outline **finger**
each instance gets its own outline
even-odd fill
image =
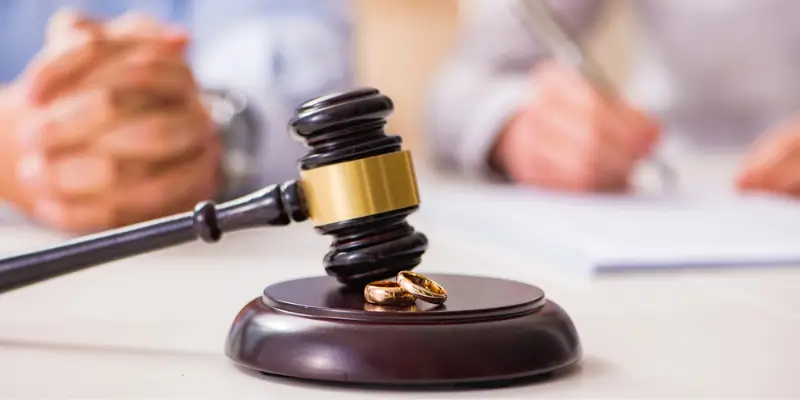
[[[546,145],[537,140],[533,140],[529,147],[529,153],[522,180],[552,189],[578,191],[594,191],[595,183],[591,176],[584,175],[578,164],[566,157],[564,149],[551,145]]]
[[[772,180],[775,183],[767,189],[777,193],[795,196],[800,195],[800,158],[795,154],[785,162],[782,169],[776,171],[775,175]]]
[[[32,213],[35,220],[58,230],[80,234],[91,233],[118,226],[114,209],[108,207],[102,203],[64,201],[59,199],[46,198],[34,203]]]
[[[52,47],[58,47],[66,42],[70,35],[82,30],[95,30],[96,33],[100,26],[100,22],[76,10],[69,8],[62,8],[55,12],[48,21],[46,29],[46,45]]]
[[[563,114],[549,113],[545,111],[534,118],[533,129],[540,135],[534,146],[535,157],[542,158],[551,166],[551,171],[558,179],[564,183],[564,188],[576,190],[594,190],[602,186],[602,182],[608,177],[618,173],[609,167],[609,162],[603,159],[609,156],[606,148],[607,144],[601,142],[595,134],[591,132],[592,127],[578,118]]]
[[[529,172],[540,185],[560,190],[579,192],[620,191],[628,189],[628,181],[624,177],[620,178],[614,176],[569,172],[577,169],[569,160],[559,156],[555,149],[544,147],[532,148],[533,155]]]
[[[62,150],[89,144],[102,132],[103,128],[116,118],[119,112],[113,92],[98,90],[88,90],[76,94],[72,96],[59,98],[52,106],[37,112],[23,124],[20,132],[22,147],[31,151],[39,151],[49,155]]]
[[[580,141],[564,131],[582,130],[580,123],[573,118],[563,118],[564,111],[543,97],[536,97],[533,102],[542,102],[520,113],[506,134],[506,148],[512,149],[507,155],[505,162],[508,172],[515,181],[558,189],[590,190],[594,185],[592,177],[586,175],[580,164],[586,160],[579,160],[576,154]]]
[[[145,111],[140,108],[148,109],[185,104],[198,96],[198,88],[191,70],[182,57],[177,57],[169,47],[161,43],[149,43],[131,44],[129,50],[98,67],[81,82],[85,87],[100,88],[116,92],[116,98],[121,99],[123,108],[130,110]]]
[[[80,23],[84,17],[82,14],[75,10],[70,8],[64,8],[56,11],[47,22],[46,31],[46,39],[48,43],[61,39],[65,34],[69,34],[71,31],[79,29]]]
[[[767,136],[754,146],[754,150],[744,164],[744,167],[737,180],[737,186],[743,189],[765,189],[775,184],[774,181],[775,172],[781,170],[786,163],[791,154],[799,150],[800,144],[791,135],[785,134],[776,134]]]
[[[177,113],[172,114],[160,113],[133,120],[101,136],[93,146],[100,151],[122,161],[137,161],[156,162],[179,158],[198,149],[206,146],[212,135],[212,128],[211,123],[193,114]]]
[[[627,173],[638,161],[646,156],[657,136],[658,128],[656,124],[647,125],[648,121],[635,119],[629,115],[627,110],[607,109],[590,117],[595,121],[599,139],[607,147],[606,152],[613,154],[613,158],[608,159],[615,167],[617,171]]]
[[[554,90],[552,94],[553,102],[561,103],[564,108],[568,108],[585,119],[593,122],[598,130],[603,136],[603,140],[608,142],[622,153],[628,154],[631,159],[638,158],[647,150],[654,139],[656,128],[644,115],[629,107],[620,100],[610,97],[603,96],[578,77],[566,75],[555,78],[553,82],[560,87],[565,87],[569,84],[572,89]],[[566,82],[558,83],[559,79]]]
[[[74,198],[52,195],[41,195],[33,204],[33,218],[57,229],[82,233],[100,230],[138,222],[191,209],[197,202],[212,198],[217,189],[215,169],[219,152],[210,146],[207,151],[184,163],[155,176],[117,186],[117,190],[88,198]]]
[[[129,223],[145,219],[150,219],[178,212],[189,211],[197,202],[213,198],[218,183],[216,177],[219,153],[214,147],[209,147],[193,158],[141,180],[126,185],[126,190],[120,192],[116,200],[117,208],[124,211],[122,214],[125,222]]]
[[[92,30],[81,29],[73,31],[63,41],[62,45],[46,48],[37,55],[24,74],[24,79],[30,88],[28,98],[34,105],[40,105],[46,102],[67,82],[74,82],[79,81],[81,76],[85,75],[92,65],[101,57],[105,47],[101,37]]]
[[[109,22],[105,28],[105,33],[110,37],[114,39],[123,39],[127,40],[136,39],[149,39],[158,38],[175,44],[184,45],[188,43],[189,37],[188,33],[180,27],[159,22],[149,14],[135,11],[129,11],[118,18]]]
[[[581,75],[579,71],[555,62],[548,62],[541,67],[535,85],[542,85],[542,90],[557,98],[564,103],[572,105],[574,108],[591,109],[605,103],[607,100],[603,95],[592,86],[590,82]]]
[[[77,153],[59,157],[48,158],[36,153],[23,156],[19,164],[19,175],[24,186],[37,196],[54,197],[69,199],[87,198],[91,197],[100,198],[112,190],[116,179],[115,167],[112,160],[96,155],[85,153]]]
[[[660,132],[660,127],[658,123],[643,113],[629,106],[620,100],[611,100],[608,105],[608,113],[604,114],[603,123],[609,136],[609,140],[613,141],[619,147],[636,159],[643,157],[649,154],[657,140]]]
[[[604,123],[591,114],[594,111],[577,108],[566,99],[553,96],[553,100],[541,106],[537,113],[538,117],[536,121],[541,134],[551,136],[545,139],[552,145],[548,146],[558,149],[562,153],[553,155],[562,159],[561,164],[568,165],[573,169],[572,173],[584,180],[589,180],[579,185],[602,185],[605,181],[618,182],[620,177],[626,177],[635,162],[634,158],[613,141],[609,140]]]
[[[106,25],[105,32],[110,35],[117,35],[134,34],[143,32],[158,33],[162,30],[163,25],[158,23],[151,14],[136,10],[129,10],[117,18],[109,21]]]
[[[544,118],[552,117],[548,125],[560,134],[575,142],[583,149],[594,152],[599,151],[599,147],[624,147],[619,138],[620,134],[613,131],[627,128],[623,125],[618,125],[616,119],[610,115],[612,113],[606,100],[601,97],[581,78],[569,70],[559,67],[541,82],[540,95],[535,98],[532,108]]]
[[[20,157],[15,166],[15,175],[22,187],[35,196],[44,192],[44,188],[46,187],[45,170],[46,161],[43,155],[35,153],[31,153]]]
[[[737,183],[738,188],[745,190],[759,190],[789,194],[793,194],[797,192],[798,181],[800,181],[800,138],[787,134],[774,137],[758,147],[754,156],[747,164]]]
[[[780,134],[779,145],[775,145],[783,151],[776,157],[780,160],[775,167],[771,169],[771,179],[769,180],[772,185],[771,189],[776,192],[793,195],[797,194],[800,184],[800,132],[797,131],[797,125],[790,125],[783,128],[784,133]]]
[[[519,118],[519,122],[509,131],[513,147],[520,150],[507,161],[507,170],[512,178],[516,181],[525,184],[529,184],[550,189],[580,192],[594,191],[597,185],[593,175],[587,175],[575,158],[570,156],[572,143],[568,141],[553,141],[549,133],[552,129],[543,124],[536,115],[530,113]]]
[[[570,108],[587,114],[602,127],[602,132],[615,146],[637,158],[648,152],[657,136],[658,127],[651,119],[629,106],[621,99],[606,95],[599,91],[577,70],[556,64],[552,64],[544,69],[542,83],[554,100]]]
[[[48,185],[45,189],[49,192],[64,198],[74,199],[83,198],[101,198],[111,192],[114,188],[116,180],[115,166],[112,159],[98,155],[86,153],[77,154],[57,158],[48,164],[45,172]]]
[[[115,63],[110,63],[88,78],[86,84],[91,87],[102,87],[108,90],[115,92],[118,97],[123,99],[146,94],[165,101],[183,103],[197,96],[197,87],[191,70],[183,61],[171,59],[167,57],[149,57],[142,55],[131,55],[130,57]]]
[[[132,51],[127,52],[119,61],[136,65],[148,65],[155,62],[168,60],[171,62],[176,62],[186,64],[185,58],[181,48],[173,43],[157,40],[143,40],[130,39],[123,41],[126,43],[132,43],[130,47]]]
[[[157,40],[146,42],[139,40],[126,40],[110,41],[105,39],[94,30],[78,30],[71,34],[63,46],[46,48],[36,56],[24,75],[24,80],[28,83],[29,99],[34,105],[42,105],[51,100],[66,87],[75,86],[84,82],[92,71],[103,65],[105,60],[112,59],[120,54],[126,54],[130,49],[142,46],[151,46],[160,48],[159,57],[163,59],[169,57],[181,56],[180,49],[175,44]]]

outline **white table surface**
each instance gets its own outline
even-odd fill
[[[308,224],[286,228],[231,234],[215,245],[196,243],[112,263],[0,295],[0,399],[86,398],[255,399],[307,398],[327,394],[349,399],[394,398],[800,398],[800,269],[750,269],[666,272],[619,276],[570,283],[541,271],[552,270],[537,261],[506,260],[476,246],[463,247],[445,227],[431,225],[421,218],[411,218],[414,225],[431,237],[431,247],[418,271],[468,273],[509,278],[536,284],[570,313],[580,333],[585,354],[579,369],[558,379],[501,389],[462,391],[394,391],[311,384],[242,373],[222,354],[229,323],[243,305],[260,294],[265,285],[282,280],[324,273],[320,262],[330,240],[313,232]],[[0,254],[8,255],[58,242],[59,238],[42,231],[17,226],[0,228]]]

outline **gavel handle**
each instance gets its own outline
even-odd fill
[[[170,247],[200,239],[209,243],[217,242],[223,233],[261,226],[283,226],[295,221],[302,221],[307,219],[296,182],[292,181],[281,186],[274,185],[235,200],[217,206],[210,202],[199,203],[193,212],[188,212],[79,238],[61,245],[30,253],[14,256],[0,260],[0,293],[19,288],[97,265],[124,258]]]

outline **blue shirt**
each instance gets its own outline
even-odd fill
[[[192,41],[188,56],[197,78],[202,86],[237,90],[247,94],[260,111],[264,123],[260,149],[253,149],[260,163],[258,181],[251,184],[255,187],[296,178],[296,160],[304,154],[305,148],[287,135],[287,123],[297,105],[311,98],[334,91],[349,89],[352,82],[352,25],[349,0],[0,0],[0,82],[11,82],[22,72],[28,62],[42,47],[48,20],[58,8],[69,7],[99,18],[114,18],[128,11],[145,12],[162,21],[180,24],[191,33]]]

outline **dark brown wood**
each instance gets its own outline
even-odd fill
[[[300,169],[307,170],[332,164],[402,151],[402,136],[386,134],[384,128],[395,107],[391,99],[373,88],[366,87],[346,92],[333,94],[313,99],[299,106],[290,124],[292,134],[306,143],[310,148],[309,153],[299,160]],[[424,234],[414,229],[406,220],[408,216],[416,211],[416,206],[316,227],[316,231],[334,238],[330,250],[324,258],[325,272],[347,286],[362,287],[372,281],[393,277],[402,270],[413,270],[421,261],[421,257],[427,251],[428,239]]]
[[[218,206],[210,202],[199,203],[194,211],[83,237],[58,246],[0,260],[0,293],[115,260],[161,249],[200,239],[206,242],[217,242],[225,232],[259,227],[287,225],[293,221],[302,222],[308,217],[301,188],[295,180],[280,185],[276,184]],[[401,150],[402,138],[388,135],[382,130],[394,108],[391,100],[375,89],[364,88],[321,97],[302,104],[290,124],[297,139],[304,141],[311,151],[299,161],[300,168],[305,170]],[[319,233],[332,236],[333,240],[329,251],[323,258],[326,273],[345,285],[361,288],[368,282],[393,276],[402,270],[411,270],[419,264],[428,244],[427,237],[406,222],[406,217],[417,210],[416,206],[315,227]]]
[[[166,248],[199,239],[211,243],[219,241],[224,233],[260,227],[288,225],[293,220],[300,222],[307,218],[304,208],[300,211],[300,192],[297,182],[293,181],[280,185],[272,185],[248,195],[219,205],[209,202],[201,202],[193,211],[83,237],[50,248],[10,257],[0,260],[0,293],[26,286],[108,262]]]
[[[327,277],[304,278],[275,284],[266,288],[262,297],[255,299],[244,307],[233,322],[226,345],[226,354],[239,366],[268,374],[321,381],[366,384],[401,385],[419,385],[473,383],[521,378],[555,371],[576,363],[581,357],[580,340],[570,317],[537,287],[519,282],[485,277],[445,274],[427,275],[448,289],[449,296],[445,305],[437,306],[418,301],[414,308],[382,309],[365,303],[362,291],[340,286]]]

